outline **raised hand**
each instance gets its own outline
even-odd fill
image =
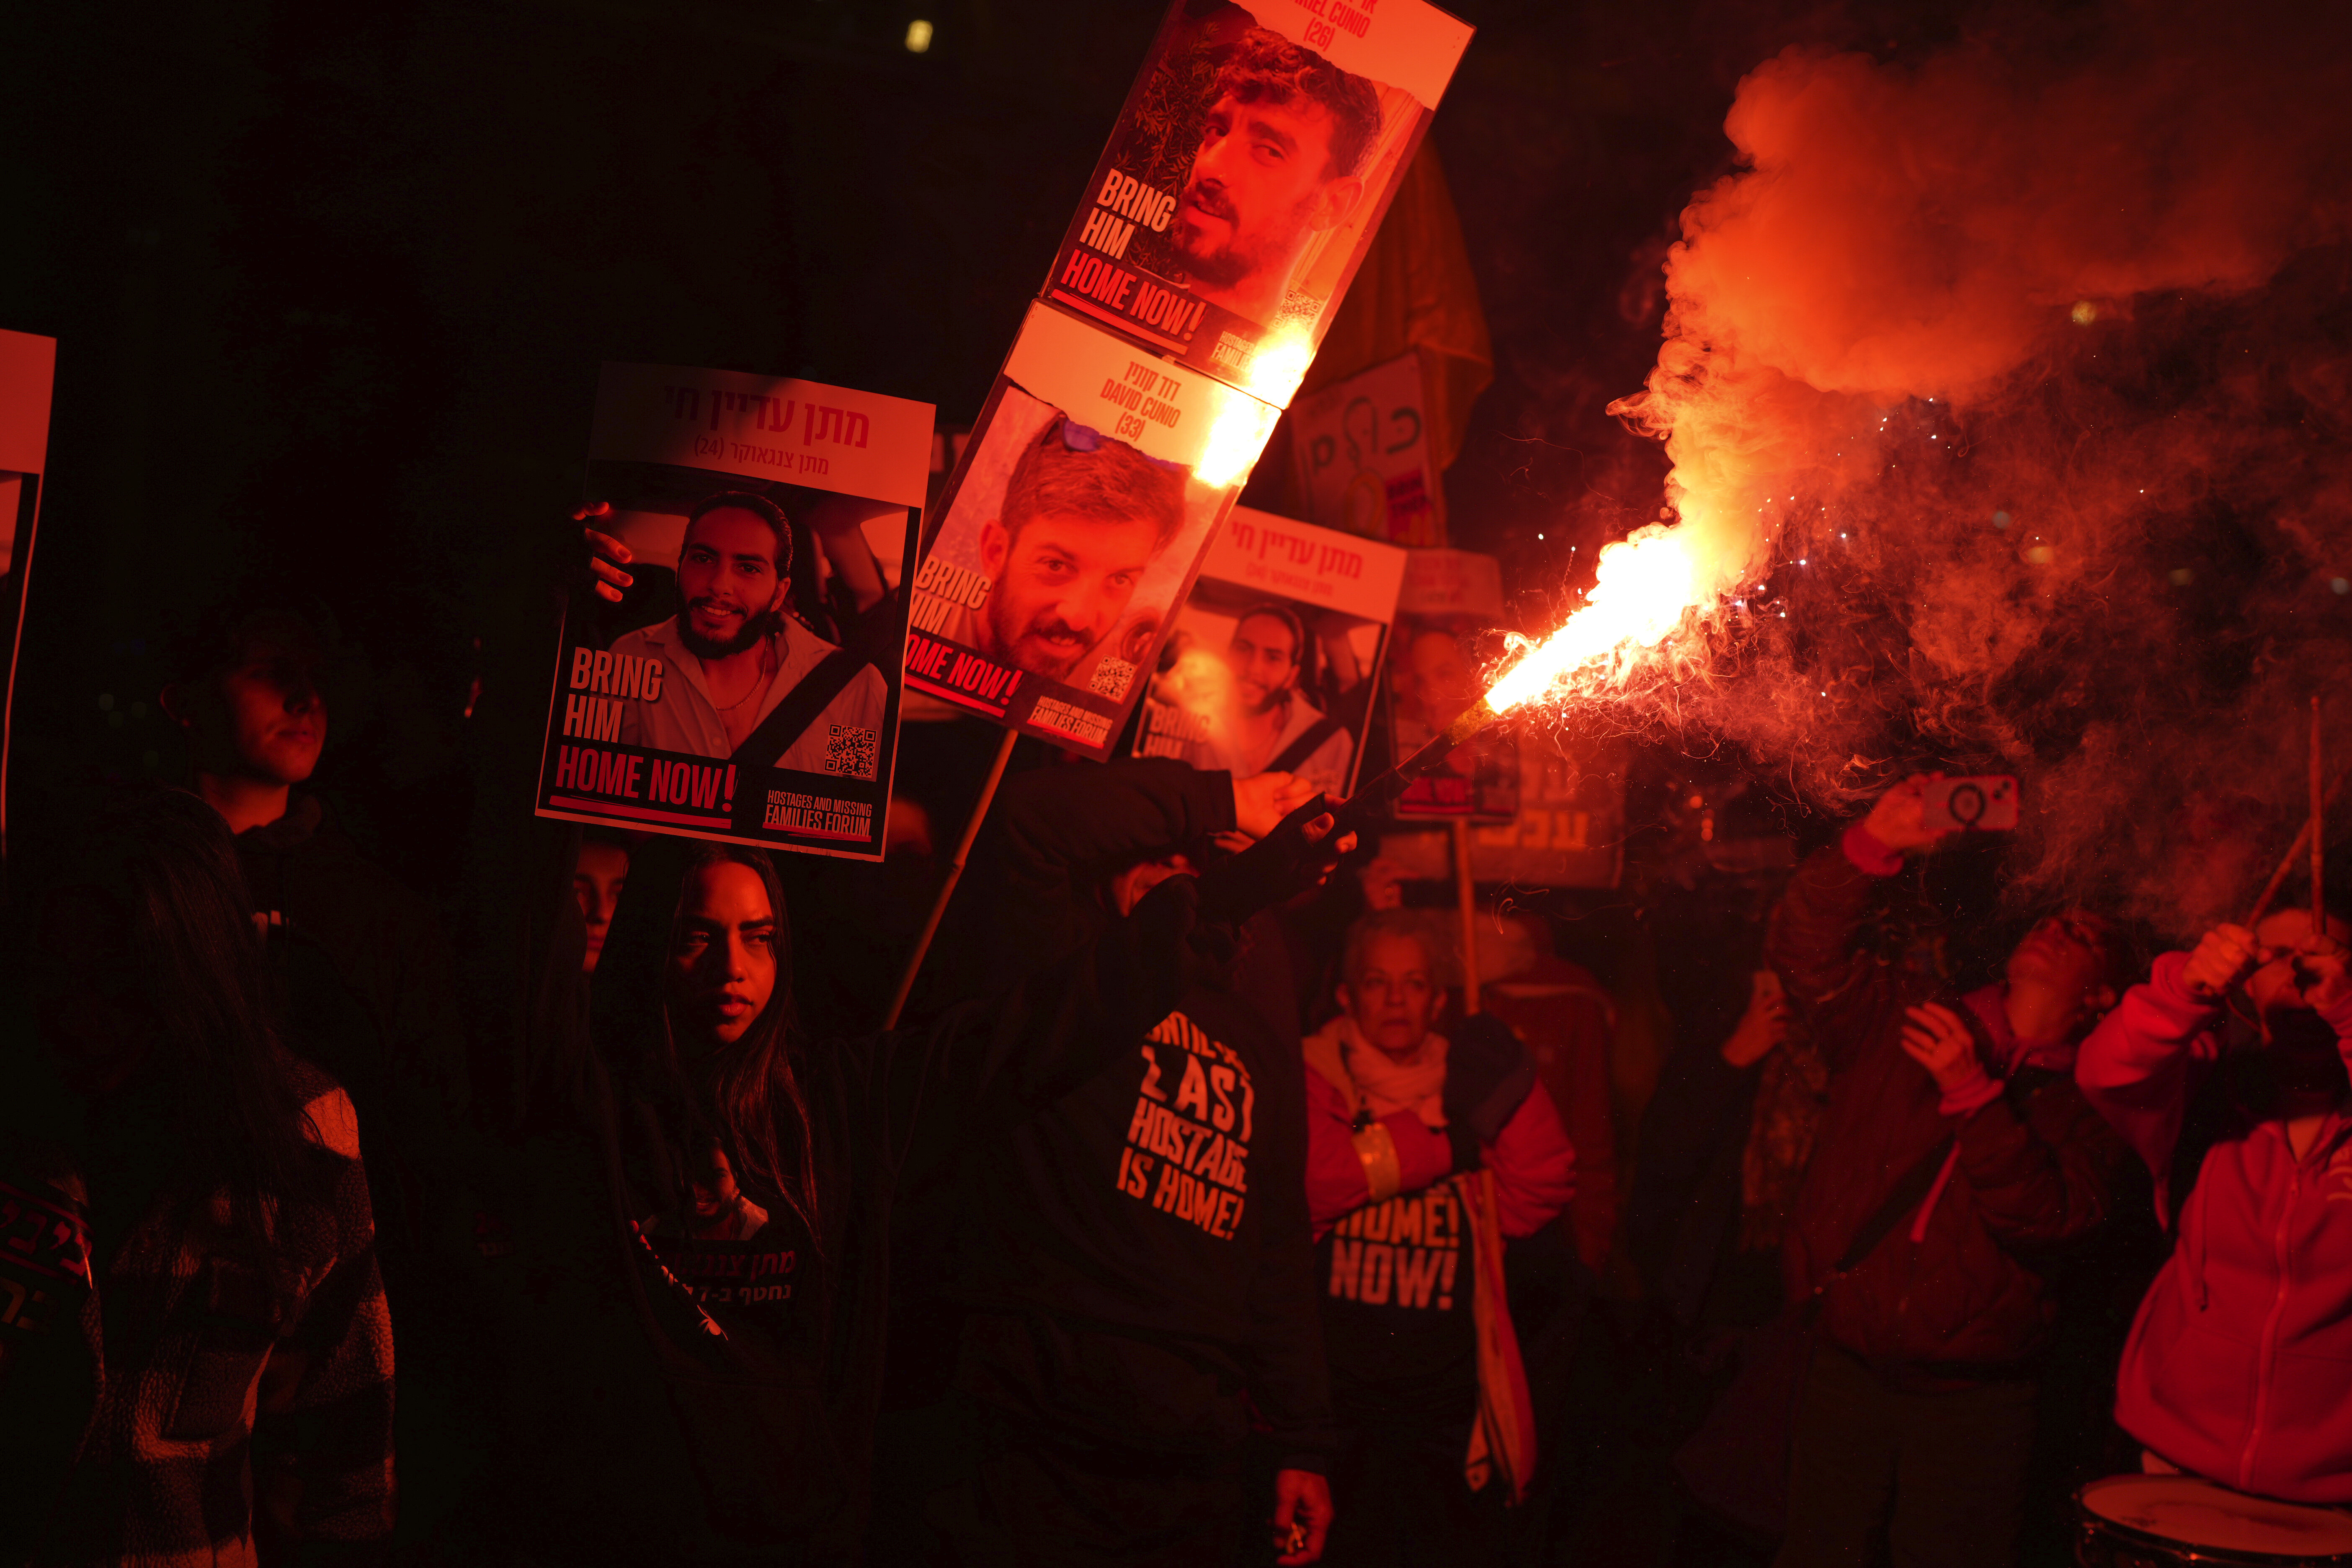
[[[1276,1510],[1273,1520],[1278,1563],[1287,1567],[1316,1563],[1322,1554],[1333,1516],[1331,1498],[1326,1478],[1308,1470],[1283,1469],[1276,1477]]]
[[[1938,847],[1952,829],[1931,829],[1925,825],[1925,792],[1928,784],[1945,776],[1941,773],[1913,774],[1881,795],[1864,823],[1865,829],[1882,844],[1897,852],[1916,850],[1929,851]]]
[[[1743,1069],[1760,1059],[1787,1040],[1791,1024],[1790,1006],[1775,973],[1759,970],[1752,982],[1750,1001],[1733,1032],[1719,1049],[1726,1063]]]
[[[1940,1089],[1949,1091],[1966,1084],[1983,1071],[1976,1055],[1974,1037],[1956,1011],[1938,1004],[1931,1003],[1906,1009],[1909,1023],[1903,1027],[1900,1044],[1906,1054],[1929,1071]]]
[[[2343,943],[2325,935],[2306,938],[2298,946],[2295,963],[2298,988],[2305,1001],[2323,1014],[2337,1008],[2352,992],[2352,963],[2347,963],[2347,950]]]
[[[588,563],[596,594],[612,603],[620,603],[625,590],[633,584],[634,576],[622,568],[634,560],[633,552],[616,537],[602,530],[613,526],[613,511],[608,503],[599,502],[575,510],[572,520],[583,524],[583,533],[589,551]]]
[[[2263,958],[2254,932],[2242,926],[2223,922],[2209,931],[2191,952],[2182,973],[2183,983],[2194,994],[2215,999],[2243,979]]]

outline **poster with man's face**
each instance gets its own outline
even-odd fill
[[[912,559],[931,445],[932,406],[814,383],[666,366],[606,364],[601,379],[584,499],[610,510],[590,522],[627,548],[632,583],[619,604],[583,595],[568,608],[554,682],[536,808],[544,816],[856,858],[881,858],[895,750],[907,598],[903,566]]]
[[[5,673],[0,673],[0,848],[5,848],[6,823],[5,776],[13,708],[15,662],[37,522],[51,408],[56,352],[55,339],[0,330],[0,626],[12,651]]]
[[[1294,475],[1309,517],[1330,527],[1408,547],[1442,547],[1446,536],[1442,474],[1431,459],[1424,424],[1423,369],[1418,352],[1411,352],[1301,398],[1290,410]]]
[[[1405,758],[1444,730],[1484,694],[1483,670],[1492,668],[1502,649],[1499,631],[1503,608],[1499,563],[1492,556],[1452,549],[1408,550],[1389,668],[1388,691],[1393,755]],[[1517,817],[1522,771],[1513,726],[1494,724],[1451,752],[1436,770],[1409,784],[1393,807],[1398,817],[1456,817],[1496,824]]]
[[[1472,33],[1466,24],[1420,0],[1254,0],[1247,8],[1226,0],[1176,0],[1053,265],[1045,297],[1171,357],[1284,405],[1313,355]]]
[[[1156,358],[1050,307],[1034,305],[971,437],[914,582],[905,669],[915,690],[1097,760],[1107,756],[1134,704],[1207,545],[1272,427],[1276,411],[1213,380]]]
[[[1405,552],[1288,519],[1237,506],[1216,540],[1158,658],[1133,745],[1134,755],[1174,758],[1203,770],[1222,769],[1240,779],[1275,771],[1306,778],[1336,799],[1352,793],[1404,568]]]

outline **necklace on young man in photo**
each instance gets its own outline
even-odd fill
[[[730,713],[752,700],[764,694],[774,679],[777,669],[769,666],[769,654],[763,650],[761,657],[761,674],[744,696],[732,704],[714,705],[720,713]]]

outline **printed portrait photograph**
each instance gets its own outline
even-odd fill
[[[1229,770],[1237,779],[1274,771],[1304,777],[1337,798],[1351,793],[1387,628],[1376,620],[1265,593],[1263,589],[1203,577],[1186,602],[1157,660],[1135,746],[1136,755],[1173,757],[1198,768]]]
[[[1196,482],[1185,466],[1154,458],[1007,384],[976,447],[927,560],[964,574],[971,589],[943,612],[918,598],[912,620],[918,628],[1018,670],[1118,704],[1126,701],[1216,517],[1223,493]]]
[[[633,747],[809,773],[875,780],[887,740],[897,664],[898,580],[906,547],[907,509],[748,477],[659,464],[603,461],[590,464],[588,496],[611,507],[610,530],[631,551],[634,584],[618,606],[595,601],[592,641],[612,659],[616,675],[593,686],[617,693],[617,732],[605,737]]]

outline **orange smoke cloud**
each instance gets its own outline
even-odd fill
[[[2352,184],[2352,45],[2341,13],[2120,5],[2101,16],[2024,21],[1910,67],[1849,53],[1788,49],[1744,79],[1726,124],[1738,163],[1687,205],[1667,264],[1667,339],[1643,390],[1612,410],[1665,441],[1675,522],[1603,552],[1675,549],[1689,570],[1641,575],[1682,583],[1697,611],[1673,651],[1704,677],[1644,711],[1735,742],[1832,803],[1872,793],[1914,760],[1965,760],[2026,773],[2042,805],[2027,843],[2045,888],[2115,876],[2118,854],[2157,854],[2158,831],[2126,845],[2113,823],[2220,819],[2188,797],[2248,799],[2288,811],[2260,760],[2226,764],[2188,749],[2292,710],[2285,687],[2340,663],[2352,526],[2327,499],[2352,493],[2344,433],[2352,406],[2352,332],[2327,300],[2343,296],[2347,194]]]
[[[2343,54],[2311,37],[2293,46],[2258,9],[2185,19],[2144,9],[2121,17],[2105,50],[2071,72],[2043,65],[2027,39],[1991,39],[1907,69],[1856,55],[1789,49],[1744,79],[1726,125],[1741,166],[1691,202],[1668,261],[1668,341],[1645,391],[1613,406],[1665,439],[1674,468],[1668,493],[1726,585],[1754,564],[1793,495],[1819,501],[1874,468],[1881,410],[1912,397],[1975,405],[2007,392],[2067,328],[2130,310],[2136,296],[2164,289],[2247,290],[2266,282],[2292,250],[2336,235],[2343,220],[2343,94],[2352,84]]]

